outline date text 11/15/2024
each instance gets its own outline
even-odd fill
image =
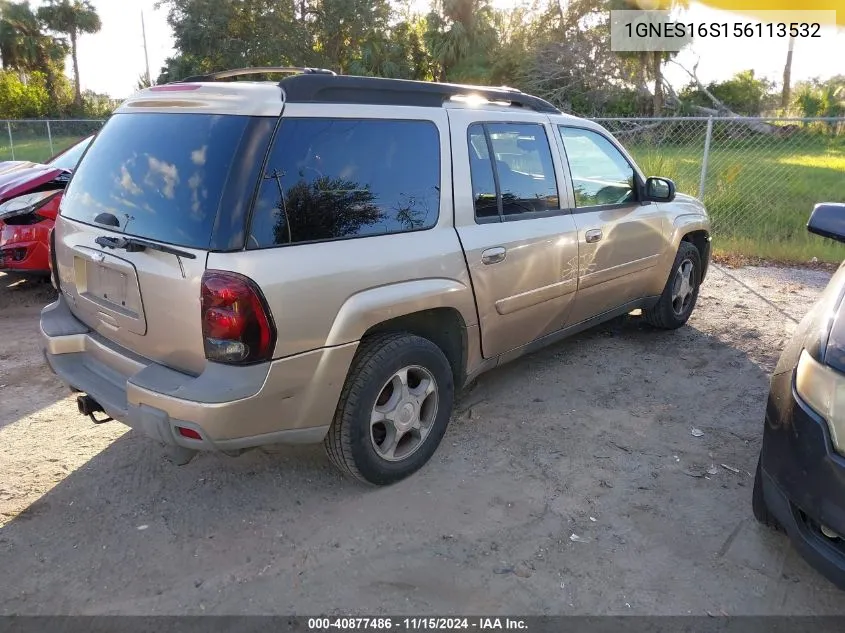
[[[697,23],[669,22],[629,22],[625,24],[626,36],[633,38],[685,38],[689,37],[708,38],[821,38],[821,24],[817,22],[772,23],[750,22],[723,22]]]
[[[431,630],[435,631],[458,630],[521,630],[525,632],[528,628],[526,622],[520,618],[498,617],[403,617],[399,618],[383,617],[316,617],[308,619],[308,629],[312,631],[353,630],[379,630],[383,631],[394,630]]]

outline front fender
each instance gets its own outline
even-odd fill
[[[452,308],[460,313],[467,327],[478,325],[473,293],[471,287],[459,281],[445,278],[429,278],[392,284],[364,290],[349,297],[340,308],[327,337],[326,346],[336,346],[359,340],[370,328],[391,319],[426,310],[441,308]]]
[[[667,247],[657,267],[650,294],[656,296],[661,294],[668,278],[680,244],[684,236],[694,231],[705,231],[709,237],[710,229],[710,223],[707,216],[697,213],[681,214],[674,217],[670,226],[666,243]],[[702,262],[702,282],[706,274],[709,263],[709,249]]]
[[[708,217],[700,214],[683,214],[675,217],[672,228],[672,233],[670,239],[672,255],[673,258],[684,235],[696,231],[706,231],[709,235],[710,231],[710,223]]]

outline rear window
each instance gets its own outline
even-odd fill
[[[220,199],[236,152],[249,122],[249,117],[202,114],[145,114],[119,114],[112,117],[99,134],[80,164],[66,192],[61,211],[63,216],[130,235],[193,248],[209,248]],[[117,219],[118,227],[109,226],[100,214],[109,214]]]

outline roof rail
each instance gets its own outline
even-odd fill
[[[486,100],[546,113],[560,114],[560,110],[547,101],[512,88],[501,88],[395,79],[314,73],[302,73],[283,78],[279,84],[285,93],[284,100],[291,103],[337,103],[439,107],[454,97],[465,97],[476,96]]]
[[[280,73],[289,74],[309,74],[336,75],[332,70],[306,67],[248,67],[221,71],[201,75],[191,76],[171,83],[200,82],[206,82],[213,81],[241,76],[261,74],[276,74]]]

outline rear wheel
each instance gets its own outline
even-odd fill
[[[451,416],[454,394],[454,386],[451,368],[443,352],[429,340],[406,333],[389,333],[371,337],[363,341],[347,377],[333,422],[324,442],[329,458],[344,474],[372,484],[385,485],[401,480],[416,471],[428,461],[441,441]]]
[[[766,526],[773,529],[779,530],[780,526],[776,519],[770,513],[765,501],[762,484],[762,473],[761,458],[758,457],[758,462],[755,475],[752,496],[752,507],[753,513],[757,521]]]
[[[698,250],[694,245],[687,242],[681,242],[667,282],[658,302],[651,308],[644,311],[645,318],[651,325],[663,329],[675,329],[684,325],[689,318],[695,306],[698,295],[702,269],[701,258]]]

